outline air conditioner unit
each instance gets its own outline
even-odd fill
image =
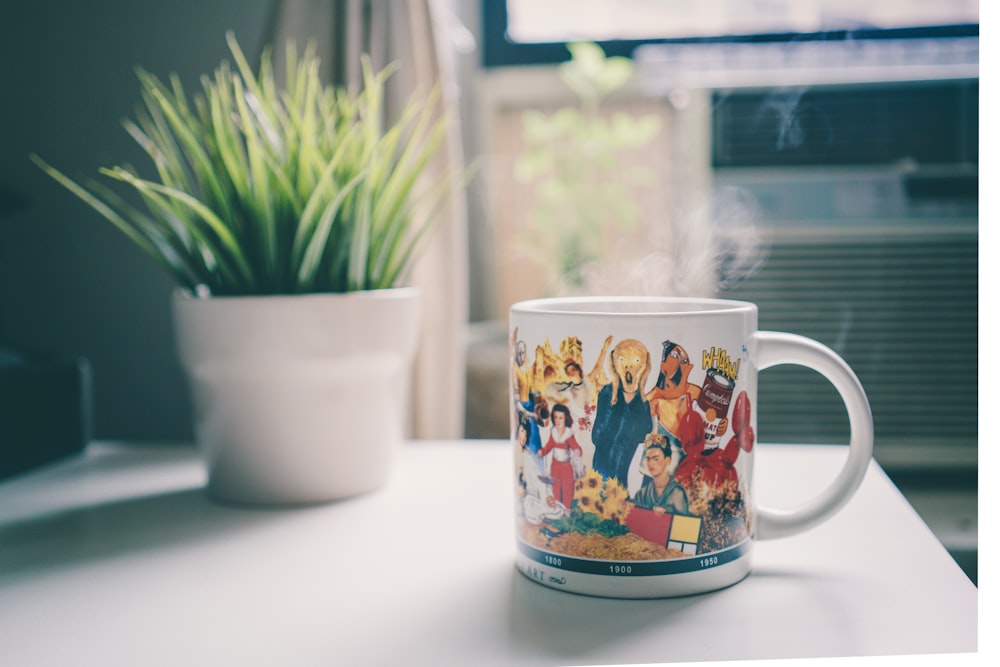
[[[758,302],[761,328],[801,333],[826,343],[846,357],[867,389],[875,418],[876,456],[884,465],[965,468],[976,465],[978,434],[978,37],[949,40],[888,40],[863,44],[680,45],[647,47],[636,57],[651,93],[683,100],[682,91],[696,89],[710,100],[710,174],[716,222],[724,232],[736,200],[755,221],[765,259],[754,272],[723,282],[721,295]],[[836,394],[819,376],[795,367],[779,367],[761,375],[758,436],[769,442],[846,442],[848,427]],[[739,224],[728,232],[738,236]]]

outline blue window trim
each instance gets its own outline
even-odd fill
[[[839,41],[849,39],[870,39],[952,37],[968,37],[980,35],[977,23],[912,28],[839,30],[810,33],[786,33],[668,39],[626,40],[611,40],[598,42],[609,56],[622,56],[631,57],[637,47],[647,44],[682,43],[756,43],[816,40]],[[507,38],[508,13],[505,0],[481,0],[481,8],[483,43],[483,66],[488,68],[506,66],[554,64],[566,61],[570,58],[565,42],[531,43],[516,43]]]

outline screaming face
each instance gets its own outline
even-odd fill
[[[613,382],[620,385],[623,390],[627,395],[631,395],[641,390],[650,369],[649,354],[644,345],[635,339],[624,339],[613,349],[612,358]]]

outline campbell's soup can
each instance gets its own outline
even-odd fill
[[[720,440],[728,430],[728,415],[735,383],[731,378],[718,369],[712,368],[707,371],[706,376],[697,403],[704,415],[706,427],[706,447],[714,447],[720,445]]]

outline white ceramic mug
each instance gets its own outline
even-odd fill
[[[537,300],[515,304],[511,310],[512,439],[515,458],[517,568],[529,578],[558,589],[600,596],[629,598],[678,596],[714,590],[740,581],[749,573],[753,540],[789,536],[823,522],[842,507],[860,485],[872,455],[873,423],[867,397],[855,374],[841,357],[820,343],[798,335],[758,331],[756,305],[732,300],[643,297],[575,297]],[[757,372],[782,363],[810,367],[828,378],[844,400],[852,432],[846,465],[828,488],[800,510],[782,511],[755,506],[751,483],[757,409]]]

